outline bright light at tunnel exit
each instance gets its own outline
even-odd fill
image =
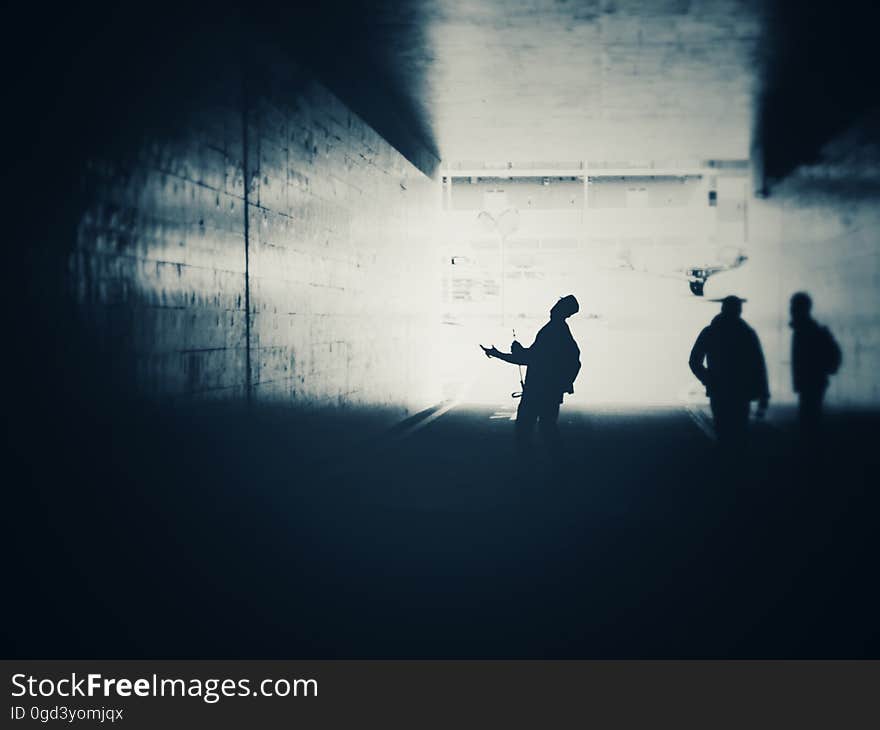
[[[728,177],[694,174],[630,177],[577,177],[445,178],[441,239],[443,255],[442,334],[444,350],[453,354],[435,373],[447,390],[470,402],[495,403],[509,401],[511,393],[520,389],[517,367],[484,358],[477,344],[492,345],[508,351],[514,337],[527,347],[549,317],[549,309],[562,295],[575,294],[581,310],[567,321],[581,350],[582,369],[567,403],[586,406],[594,404],[664,405],[704,400],[704,391],[687,366],[689,352],[700,330],[718,313],[719,304],[710,300],[735,292],[750,298],[742,315],[760,332],[772,377],[783,383],[787,342],[780,334],[779,264],[772,245],[749,246],[746,218],[750,203],[747,169],[740,168]],[[693,269],[709,273],[702,297],[692,288]],[[777,397],[791,397],[783,387]]]

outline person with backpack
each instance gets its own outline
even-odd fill
[[[805,436],[817,436],[821,424],[823,399],[829,383],[829,376],[835,374],[841,365],[842,357],[840,349],[829,329],[815,321],[811,314],[812,300],[806,292],[797,292],[790,299],[791,327],[793,331],[791,360],[793,388],[799,397],[799,421],[802,432]]]
[[[526,454],[530,451],[532,433],[537,422],[539,430],[551,456],[559,457],[561,446],[557,422],[564,393],[574,394],[573,383],[580,369],[580,351],[570,331],[566,319],[579,311],[579,304],[572,294],[559,299],[550,312],[550,321],[542,327],[531,346],[526,348],[514,339],[510,353],[499,352],[494,345],[490,348],[481,347],[488,358],[497,358],[509,363],[528,366],[516,420],[516,445],[519,453]]]

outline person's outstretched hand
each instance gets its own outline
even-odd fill
[[[484,352],[488,358],[497,357],[498,351],[494,345],[489,348],[483,347],[485,346],[479,345]]]

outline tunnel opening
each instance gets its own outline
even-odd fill
[[[509,343],[516,331],[529,342],[547,318],[550,308],[561,295],[576,294],[582,310],[569,321],[576,340],[583,343],[584,372],[572,403],[682,404],[693,385],[691,377],[680,368],[712,305],[693,292],[692,283],[736,268],[747,261],[748,161],[709,161],[688,167],[657,163],[627,169],[594,162],[560,164],[544,170],[507,164],[503,171],[450,169],[444,177],[443,245],[447,264],[443,284],[444,325],[450,339],[459,344],[455,376],[474,400],[498,397],[500,373],[492,381],[485,366],[475,380],[470,355],[474,341]]]

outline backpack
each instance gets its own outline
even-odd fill
[[[839,346],[828,328],[823,326],[821,329],[822,334],[823,360],[824,369],[827,375],[832,375],[837,373],[842,363],[842,354]]]
[[[567,375],[564,379],[566,383],[565,393],[574,394],[574,389],[573,384],[581,368],[581,361],[578,359],[569,363]],[[567,376],[570,375],[570,378]]]

